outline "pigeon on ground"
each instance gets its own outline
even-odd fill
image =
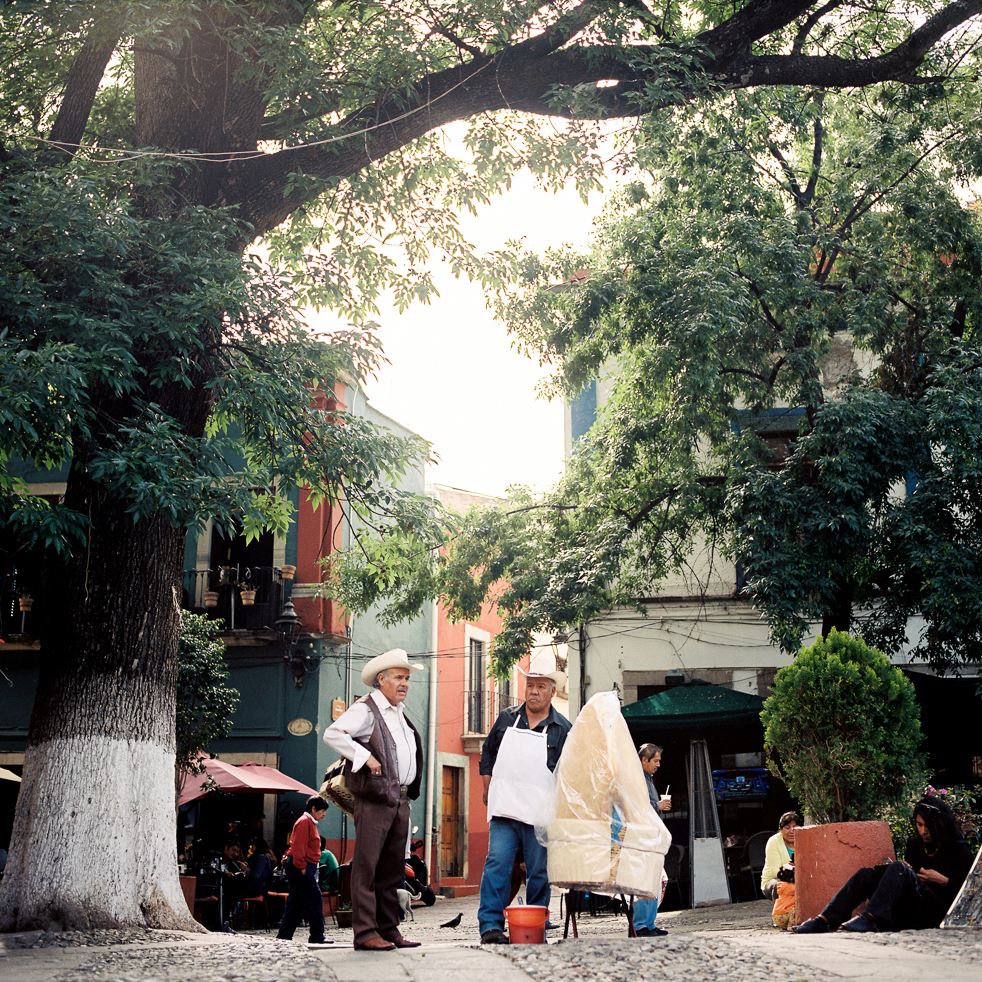
[[[460,924],[462,916],[462,911],[449,921],[440,925],[440,927],[445,928],[456,928]]]

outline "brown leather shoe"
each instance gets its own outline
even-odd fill
[[[415,948],[421,946],[421,942],[410,940],[400,936],[392,940],[396,948]]]
[[[358,950],[381,951],[387,951],[394,950],[397,946],[392,942],[388,941],[380,937],[376,937],[362,943],[355,943],[354,948]]]

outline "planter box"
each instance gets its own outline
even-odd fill
[[[797,925],[819,914],[850,876],[861,868],[894,861],[896,857],[888,823],[883,821],[837,823],[799,828],[795,833],[795,916]]]
[[[352,925],[352,914],[351,910],[339,910],[335,912],[336,920],[339,928],[350,928]]]

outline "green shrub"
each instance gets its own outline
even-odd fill
[[[805,811],[817,821],[828,822],[876,819],[888,808],[906,806],[912,791],[923,786],[925,773],[919,713],[912,684],[884,654],[858,638],[833,630],[827,637],[802,650],[791,665],[779,670],[762,713],[769,770],[783,780]]]
[[[217,637],[223,622],[210,620],[206,617],[182,610],[178,652],[178,675],[176,699],[176,786],[178,793],[186,776],[204,771],[196,762],[199,753],[212,741],[225,736],[231,731],[233,714],[239,701],[239,691],[228,684],[229,670],[224,658],[225,644]]]

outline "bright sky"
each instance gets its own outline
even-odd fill
[[[374,407],[427,439],[440,461],[426,471],[428,481],[487,494],[501,494],[511,484],[524,484],[544,491],[561,475],[563,454],[563,404],[535,398],[537,382],[549,372],[513,350],[503,325],[493,320],[480,285],[458,280],[434,266],[440,296],[427,306],[417,305],[400,315],[394,308],[381,310],[379,335],[389,362],[365,388]],[[478,217],[461,218],[462,232],[481,250],[501,249],[508,240],[522,238],[536,252],[568,242],[582,247],[587,241],[592,221],[602,208],[602,196],[594,193],[586,206],[572,187],[556,195],[536,188],[530,174],[517,174],[511,191],[482,210]]]

